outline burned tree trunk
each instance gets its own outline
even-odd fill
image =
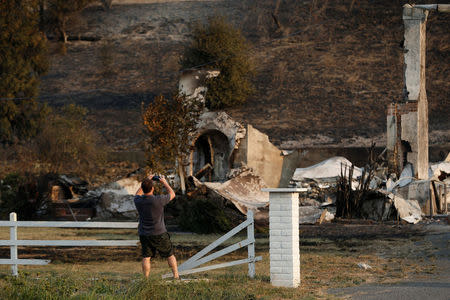
[[[341,166],[341,174],[338,179],[336,197],[336,217],[347,218],[360,217],[360,214],[362,203],[366,200],[370,190],[370,184],[379,165],[379,161],[380,157],[376,157],[374,152],[375,144],[373,144],[369,150],[368,161],[362,172],[361,176],[358,180],[357,185],[355,189],[352,188],[353,179],[354,165],[351,165],[347,171],[347,166]]]

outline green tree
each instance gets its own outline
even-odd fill
[[[170,99],[160,96],[155,97],[154,101],[146,106],[142,105],[142,116],[147,135],[145,143],[147,158],[147,165],[152,172],[161,173],[165,173],[174,169],[177,164],[179,168],[178,169],[182,183],[182,188],[184,192],[183,184],[184,176],[183,167],[185,159],[190,152],[190,136],[196,129],[196,125],[203,110],[203,106],[200,101],[193,99],[186,100],[184,97],[177,95]]]
[[[93,0],[48,0],[49,25],[59,34],[59,39],[64,43],[66,43],[68,38],[67,31],[67,25],[70,18],[72,18],[82,11],[89,3],[93,2]]]
[[[224,17],[215,17],[209,19],[207,24],[196,23],[193,28],[191,44],[186,47],[181,63],[183,68],[191,68],[195,66],[207,64],[207,67],[217,69],[221,72],[218,77],[209,79],[207,82],[208,92],[207,90],[206,105],[208,108],[217,109],[238,105],[244,103],[254,90],[251,80],[254,73],[254,67],[248,54],[249,46],[240,31],[225,21]]]
[[[0,142],[10,142],[16,138],[27,138],[36,134],[44,111],[33,99],[38,93],[39,77],[46,72],[48,68],[46,39],[43,33],[39,31],[39,10],[37,1],[31,0],[2,0],[0,4],[0,98],[24,98],[19,100],[1,100],[0,111]]]

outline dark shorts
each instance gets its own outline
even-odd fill
[[[170,238],[169,234],[167,232],[160,235],[153,235],[145,236],[143,235],[139,236],[142,248],[142,257],[150,257],[152,258],[156,256],[156,252],[157,250],[161,257],[166,258],[173,255],[173,247]]]

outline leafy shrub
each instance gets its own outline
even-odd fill
[[[208,68],[216,69],[220,70],[220,75],[207,81],[208,90],[206,100],[206,107],[213,109],[219,109],[225,107],[235,106],[244,103],[254,90],[250,80],[254,72],[254,67],[251,62],[248,52],[249,46],[239,30],[235,28],[222,17],[214,17],[209,19],[207,24],[196,23],[193,27],[192,36],[192,43],[186,47],[181,63],[184,68],[190,68],[200,65],[204,65]]]
[[[38,196],[38,192],[37,191],[38,187],[36,178],[32,176],[23,176],[14,173],[6,176],[0,182],[0,214],[3,219],[9,219],[9,212],[16,212],[22,220],[32,218],[41,204],[41,200]]]

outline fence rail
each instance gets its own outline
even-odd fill
[[[138,241],[139,240],[0,240],[0,246],[58,246],[62,247],[81,246],[85,247],[86,246],[136,246]]]
[[[19,227],[65,228],[109,228],[132,229],[137,228],[138,224],[137,222],[74,222],[44,221],[17,221],[17,216],[14,212],[10,214],[10,221],[0,221],[0,227],[10,227],[10,240],[0,240],[0,246],[10,246],[10,259],[0,259],[0,264],[11,265],[12,275],[17,276],[18,274],[18,265],[47,265],[51,260],[27,259],[18,259],[18,246],[55,246],[68,247],[111,246],[137,246],[139,240],[17,240],[17,232]]]
[[[51,261],[49,260],[28,259],[0,259],[0,264],[11,265],[20,265],[18,264],[25,265],[45,265],[49,263]]]
[[[60,221],[0,221],[0,227],[9,227],[13,226],[22,227],[50,227],[57,228],[110,228],[133,229],[137,228],[138,224],[137,222],[76,222],[66,221],[68,222]]]

